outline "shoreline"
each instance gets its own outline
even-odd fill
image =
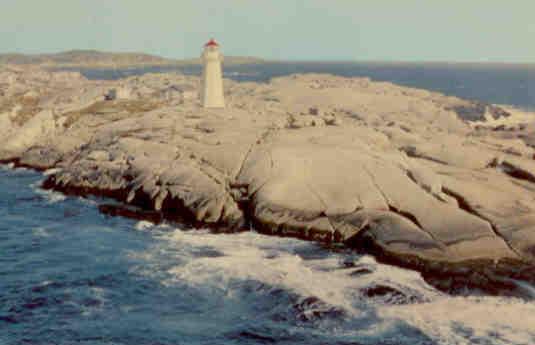
[[[228,108],[219,110],[200,108],[197,102],[198,77],[171,74],[153,74],[112,81],[89,81],[75,73],[52,73],[33,68],[8,70],[3,73],[9,82],[5,98],[9,112],[0,113],[0,136],[7,138],[0,150],[0,161],[41,171],[52,169],[42,187],[80,196],[97,195],[111,197],[120,203],[100,206],[102,213],[181,222],[194,228],[207,227],[220,232],[246,231],[250,226],[260,233],[315,241],[334,248],[343,247],[376,255],[377,260],[420,271],[426,280],[443,291],[461,293],[464,288],[502,295],[518,293],[509,278],[535,283],[535,219],[530,201],[535,196],[534,149],[530,144],[531,127],[495,128],[488,116],[498,120],[512,115],[500,107],[464,100],[435,92],[361,78],[346,78],[321,74],[294,75],[272,79],[269,83],[239,83],[226,79]],[[486,121],[488,128],[473,128],[466,119]]]
[[[493,296],[515,297],[531,300],[530,296],[524,293],[521,285],[517,281],[535,284],[535,266],[522,261],[512,260],[493,261],[489,260],[478,260],[448,263],[440,263],[423,260],[415,256],[402,256],[390,253],[376,244],[371,238],[352,239],[356,243],[340,243],[284,234],[273,233],[260,224],[258,229],[252,223],[247,227],[231,228],[195,221],[191,214],[169,213],[165,211],[154,211],[150,205],[150,199],[146,194],[127,203],[128,190],[119,191],[65,187],[60,187],[56,184],[52,175],[43,174],[45,180],[40,184],[40,188],[61,193],[66,196],[76,196],[85,198],[91,196],[108,198],[117,201],[117,204],[101,203],[96,205],[99,211],[106,216],[128,218],[140,221],[148,221],[156,225],[167,222],[196,230],[207,229],[215,233],[233,233],[246,232],[252,229],[261,234],[270,236],[294,238],[317,243],[327,250],[352,250],[361,255],[370,254],[380,263],[399,267],[419,272],[427,283],[441,291],[454,296],[459,296],[481,292]],[[42,173],[55,168],[34,167],[14,161],[0,161],[0,164],[4,165],[11,169],[23,168]]]

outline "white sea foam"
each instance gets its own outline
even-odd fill
[[[40,195],[44,197],[49,203],[55,203],[63,201],[66,199],[66,196],[62,193],[51,190],[46,190],[41,188],[42,182],[44,181],[40,180],[31,184],[30,186],[35,193]]]
[[[138,221],[134,227],[134,228],[139,231],[145,231],[149,230],[154,227],[154,223],[147,221]]]
[[[187,284],[197,289],[223,292],[226,298],[235,299],[244,287],[235,281],[254,281],[294,293],[303,298],[314,296],[331,306],[344,310],[352,319],[361,320],[372,317],[374,327],[361,329],[342,329],[336,331],[350,337],[371,337],[395,331],[398,324],[404,324],[414,327],[438,344],[469,344],[475,342],[487,344],[535,344],[535,304],[511,298],[483,297],[452,297],[439,292],[427,284],[417,272],[406,270],[391,266],[379,264],[370,256],[353,257],[349,254],[328,253],[309,242],[291,239],[265,236],[250,232],[229,235],[213,234],[207,231],[158,231],[158,226],[153,226],[154,233],[160,241],[147,252],[136,257],[147,261],[160,260],[163,252],[172,255],[177,264],[164,267],[168,274],[162,283],[171,286],[175,284]],[[424,298],[425,302],[400,305],[385,304],[380,300],[366,297],[361,293],[367,286],[384,285],[393,287],[401,291],[413,291]],[[356,277],[351,276],[352,268],[344,268],[344,262],[352,258],[357,266],[371,267],[374,272]],[[153,274],[158,262],[152,262],[144,274]],[[208,249],[221,254],[203,256],[198,254]],[[312,253],[312,259],[302,253]],[[237,299],[236,304],[245,303]]]
[[[65,195],[59,192],[52,191],[50,190],[36,189],[36,193],[37,193],[45,197],[49,203],[55,203],[63,201],[67,198],[66,197]]]
[[[490,297],[444,297],[435,300],[431,303],[402,306],[379,307],[379,316],[386,318],[398,318],[419,329],[440,344],[497,344],[501,345],[520,344],[530,345],[535,343],[535,304],[521,301],[522,300]]]
[[[32,234],[33,232],[34,236],[41,237],[49,237],[50,235],[46,229],[42,227],[37,227],[32,230]]]
[[[401,280],[405,286],[422,292],[422,294],[435,296],[440,294],[426,285],[418,273],[386,265],[378,265],[372,257],[365,256],[358,259],[356,264],[374,266],[375,272],[355,280],[349,274],[351,270],[342,268],[343,255],[331,254],[324,258],[316,259],[303,259],[298,253],[303,250],[317,250],[314,244],[297,240],[264,236],[249,232],[240,234],[220,235],[204,233],[176,231],[168,235],[168,239],[177,247],[193,248],[198,247],[211,247],[222,253],[222,256],[198,258],[188,261],[186,265],[177,266],[170,270],[177,279],[199,285],[216,284],[218,288],[225,289],[230,279],[253,280],[285,288],[306,297],[314,296],[331,305],[346,309],[356,314],[360,313],[359,305],[352,305],[359,298],[356,294],[359,288],[365,287],[372,283],[392,284]]]
[[[14,163],[9,163],[7,164],[0,164],[0,170],[10,170],[14,169],[15,165]]]

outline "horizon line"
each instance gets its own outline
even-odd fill
[[[247,58],[261,60],[265,62],[300,63],[359,63],[392,64],[449,64],[472,65],[535,65],[535,61],[505,61],[483,60],[478,61],[462,60],[428,60],[424,59],[420,60],[411,60],[363,59],[335,58],[319,59],[285,58],[281,59],[267,58],[258,56],[225,54],[228,58]],[[148,52],[138,51],[112,51],[93,49],[78,49],[70,49],[52,52],[31,53],[15,52],[11,51],[5,52],[0,52],[0,56],[5,55],[39,56],[46,55],[58,55],[71,52],[93,52],[109,54],[139,54],[147,55],[166,60],[170,60],[170,62],[177,61],[192,60],[199,59],[199,57],[186,57],[182,58],[168,57]]]

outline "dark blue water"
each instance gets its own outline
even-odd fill
[[[207,231],[189,231],[170,225],[155,225],[121,218],[109,218],[99,213],[96,206],[101,200],[88,200],[42,191],[38,188],[42,176],[35,172],[0,167],[0,344],[269,344],[531,344],[535,343],[535,303],[509,298],[481,297],[453,297],[442,294],[425,283],[418,273],[376,263],[373,258],[349,253],[333,253],[312,243],[291,239],[264,236],[253,232],[225,235],[212,234]]]
[[[511,105],[528,110],[535,110],[535,65],[503,65],[477,64],[449,64],[443,63],[429,64],[407,63],[392,64],[384,63],[340,63],[318,62],[282,62],[278,63],[250,64],[230,66],[225,66],[225,77],[239,81],[251,81],[264,82],[274,77],[297,73],[326,73],[349,77],[367,77],[379,81],[387,81],[407,86],[432,90],[446,94],[493,104],[502,104]],[[106,70],[82,69],[81,72],[90,79],[116,79],[145,73],[170,72],[176,71],[187,74],[200,75],[200,66],[184,66],[182,67],[152,67]]]

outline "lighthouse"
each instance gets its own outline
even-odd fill
[[[201,57],[203,62],[203,71],[201,91],[200,97],[202,106],[206,108],[224,108],[225,105],[224,100],[222,74],[221,64],[223,60],[223,57],[219,50],[219,44],[212,38],[208,43],[206,43]]]

